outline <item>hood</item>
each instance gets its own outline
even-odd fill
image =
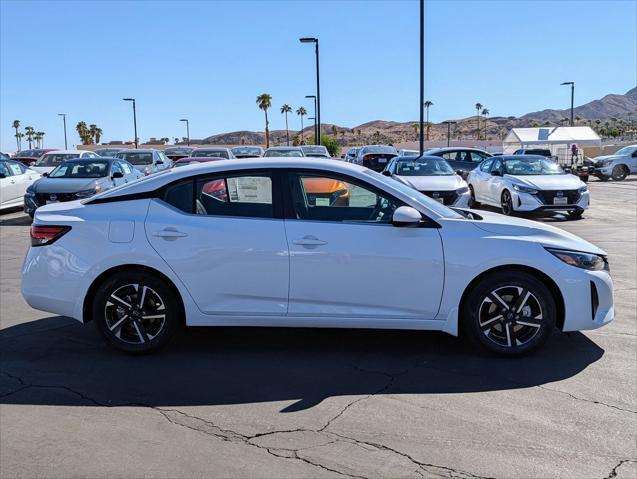
[[[571,174],[557,175],[513,175],[505,174],[505,178],[511,179],[514,183],[518,183],[529,187],[544,190],[575,190],[586,185],[576,176]]]
[[[598,156],[592,159],[596,162],[598,161],[609,160],[613,160],[621,158],[623,158],[623,156],[619,155],[605,155],[601,156]]]
[[[56,166],[43,167],[41,166],[30,166],[29,168],[41,174],[45,173],[49,173],[54,170]]]
[[[556,227],[547,224],[520,218],[512,217],[490,212],[480,210],[477,214],[481,216],[482,220],[472,222],[476,227],[485,231],[503,236],[509,236],[518,238],[523,237],[547,247],[566,249],[602,255],[608,255],[605,251],[589,242],[573,234]]]
[[[419,191],[449,191],[458,189],[467,186],[466,182],[458,175],[438,176],[405,176],[393,175],[394,178],[411,187]]]
[[[42,178],[33,183],[32,189],[33,189],[35,193],[73,193],[94,188],[96,184],[99,184],[103,190],[108,188],[108,183],[105,178]]]

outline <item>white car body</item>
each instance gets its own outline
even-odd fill
[[[473,190],[477,202],[501,208],[503,192],[507,192],[511,195],[513,211],[522,212],[555,211],[583,211],[589,207],[589,193],[586,185],[577,176],[570,174],[530,175],[513,175],[505,173],[501,176],[493,176],[491,171],[499,160],[509,158],[496,156],[483,162],[479,167],[472,170],[467,177],[467,182]],[[538,193],[530,193],[529,190],[534,190]]]
[[[91,151],[83,150],[57,150],[45,153],[41,158],[31,166],[31,169],[41,174],[49,173],[62,162],[60,161],[53,165],[47,165],[49,157],[57,155],[65,155],[65,159],[80,158],[98,158],[100,156]]]
[[[460,298],[476,277],[495,268],[515,266],[539,272],[553,281],[565,305],[560,327],[564,331],[595,329],[614,319],[611,277],[607,271],[589,271],[566,264],[544,248],[551,247],[605,255],[601,249],[556,227],[480,211],[483,219],[468,219],[387,178],[356,165],[319,159],[306,160],[287,157],[237,161],[218,161],[177,168],[95,196],[91,199],[43,206],[36,211],[34,225],[68,225],[72,229],[50,245],[30,248],[23,264],[22,295],[32,307],[85,322],[94,292],[93,285],[114,268],[135,265],[153,270],[173,284],[183,305],[187,326],[276,326],[438,330],[457,335]],[[438,226],[409,228],[378,224],[187,214],[153,195],[158,188],[197,175],[259,169],[278,174],[291,168],[326,175],[338,174],[384,192],[430,219]],[[591,314],[591,284],[595,284],[598,306]]]
[[[617,173],[619,169],[623,169],[623,171],[619,171],[619,177],[624,177],[633,174],[637,174],[637,145],[630,145],[620,149],[616,154],[600,156],[593,159],[595,170],[595,175],[599,177],[613,177]]]
[[[27,188],[41,177],[39,173],[25,166],[19,162],[11,160],[1,161],[0,165],[5,176],[4,178],[0,178],[0,210],[5,209],[22,206],[24,203],[24,196]]]

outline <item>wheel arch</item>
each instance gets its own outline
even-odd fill
[[[563,329],[565,318],[565,306],[562,293],[558,286],[550,277],[540,270],[524,265],[501,265],[484,271],[474,278],[467,286],[462,294],[459,306],[459,311],[461,315],[464,310],[465,301],[474,287],[482,280],[486,277],[494,273],[502,271],[523,271],[533,276],[544,284],[548,288],[552,295],[555,302],[557,314],[556,321],[556,327],[561,331]]]
[[[156,269],[145,265],[135,264],[125,264],[112,267],[104,271],[93,280],[86,293],[84,298],[82,312],[82,322],[85,324],[93,320],[91,313],[91,301],[100,285],[104,283],[111,276],[122,271],[131,270],[143,271],[154,275],[162,279],[172,290],[178,300],[179,304],[180,314],[182,323],[185,324],[186,320],[184,301],[179,290],[171,279],[163,273]]]

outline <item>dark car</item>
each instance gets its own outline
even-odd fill
[[[378,172],[384,170],[390,160],[399,155],[393,146],[385,145],[367,145],[360,148],[355,159],[354,158],[353,163],[366,167]]]
[[[45,204],[75,200],[89,197],[100,192],[135,180],[144,177],[142,173],[127,161],[117,158],[98,157],[100,158],[78,158],[64,161],[54,169],[46,176],[36,181],[26,189],[26,193],[24,197],[24,212],[32,216],[37,208]]]
[[[53,149],[31,149],[29,150],[23,150],[16,153],[12,158],[17,161],[19,161],[27,166],[33,165],[40,157],[46,153],[57,150]]]
[[[423,154],[442,157],[449,163],[451,167],[461,175],[465,179],[470,171],[477,167],[484,159],[494,156],[487,152],[476,148],[449,147],[445,148],[440,148],[427,151]]]
[[[164,149],[164,153],[168,158],[174,162],[182,158],[189,157],[194,149],[195,148],[189,147],[171,147]]]

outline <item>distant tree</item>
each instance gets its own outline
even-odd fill
[[[287,146],[290,146],[289,132],[288,125],[288,113],[292,112],[292,108],[289,105],[285,104],[280,108],[281,114],[285,114],[286,132],[286,136]]]
[[[549,127],[550,126],[550,122],[549,121],[545,121],[543,125],[546,127]]]
[[[31,149],[34,138],[35,131],[33,127],[29,126],[25,126],[25,134],[29,145],[29,149]]]
[[[34,133],[34,139],[36,143],[36,147],[38,148],[42,148],[43,140],[45,133],[40,131]]]
[[[179,138],[175,137],[174,139],[174,143],[176,146],[179,142]]]
[[[21,138],[19,133],[20,121],[18,120],[14,120],[12,126],[15,130],[15,135],[17,147],[17,151],[21,151],[21,144],[20,140]]]
[[[332,125],[331,129],[332,133],[334,136],[334,138],[337,138],[338,133],[337,128],[335,125]]]
[[[480,133],[480,112],[484,106],[479,102],[475,104],[475,108],[477,112],[477,139],[479,139]]]
[[[411,124],[411,126],[414,130],[415,136],[417,141],[419,138],[419,125],[418,123],[415,123]]]
[[[169,143],[170,139],[167,137],[163,137],[162,136],[161,141],[165,144]]]
[[[487,108],[483,108],[481,112],[484,117],[484,138],[486,141],[487,137],[487,117],[488,117],[490,112]]]
[[[582,117],[578,115],[576,115],[575,118],[575,126],[578,126],[580,121],[582,120]]]
[[[326,135],[321,135],[321,144],[326,147],[331,157],[340,157],[341,146],[336,138]],[[313,143],[317,144],[316,142]]]
[[[259,109],[264,110],[265,118],[265,128],[266,144],[266,148],[269,148],[270,141],[269,136],[269,125],[267,111],[271,106],[272,96],[266,93],[257,96],[256,102]]]
[[[296,110],[296,114],[300,116],[301,124],[300,136],[301,136],[300,144],[302,145],[304,144],[303,131],[304,127],[303,126],[303,116],[307,115],[307,113],[306,109],[302,106]]]
[[[82,142],[82,144],[87,145],[91,143],[91,134],[86,122],[82,121],[79,121],[76,126],[76,130]]]
[[[435,104],[427,99],[424,103],[424,106],[426,110],[426,124],[428,125],[426,129],[426,140],[429,141],[430,129],[431,124],[429,121],[429,108]]]

